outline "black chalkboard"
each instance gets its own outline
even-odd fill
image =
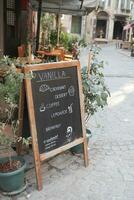
[[[72,66],[72,67],[47,69],[45,70],[37,70],[32,72],[34,77],[31,81],[32,92],[35,117],[39,150],[39,154],[48,152],[71,142],[78,138],[82,137],[82,130],[81,115],[80,108],[79,89],[78,85],[77,66]]]

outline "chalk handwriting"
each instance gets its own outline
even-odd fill
[[[37,77],[37,82],[41,82],[54,80],[58,80],[66,78],[66,74],[65,71],[48,71],[44,72],[40,73],[42,72],[38,73],[37,72],[37,76],[36,79]]]
[[[61,116],[66,115],[68,110],[66,109],[58,112],[53,113],[51,116],[51,118],[55,118]]]
[[[58,139],[58,134],[56,135],[55,136],[45,140],[42,142],[45,144],[55,141]]]
[[[51,93],[54,92],[64,90],[66,87],[66,85],[58,86],[54,87],[50,87],[50,86],[46,84],[42,84],[39,88],[39,92],[46,93],[44,92],[50,91]]]
[[[56,146],[56,143],[53,142],[49,144],[50,145],[45,146],[45,150],[47,150],[51,148]]]
[[[48,148],[54,145],[55,146],[56,145],[56,141],[51,141],[50,143],[46,143],[45,146],[47,148]]]
[[[43,141],[43,142],[45,146],[45,148],[46,150],[51,148],[55,146],[56,146],[56,142],[58,139],[58,134],[55,136],[50,138]]]
[[[59,129],[61,126],[61,124],[55,124],[57,125],[50,126],[46,128],[46,132],[48,132],[52,130]]]
[[[49,109],[53,109],[52,108],[60,106],[60,103],[58,102],[51,102],[53,103],[49,103],[45,105],[46,104],[42,103],[41,104],[39,108],[39,111],[42,112],[43,112]]]
[[[66,92],[64,93],[63,93],[55,95],[55,99],[60,99],[66,97],[68,93]]]
[[[59,100],[58,102],[55,102],[49,103],[46,105],[46,109],[51,109],[51,108],[60,106]]]

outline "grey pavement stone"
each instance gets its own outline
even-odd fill
[[[29,198],[23,197],[18,197],[17,200],[27,200]]]
[[[120,151],[120,146],[112,146],[112,150],[116,151]]]
[[[11,200],[11,198],[9,197],[4,196],[0,194],[0,200]]]
[[[127,151],[129,148],[129,146],[124,146],[126,145],[122,146],[124,145],[120,146],[121,151]]]
[[[134,143],[133,145],[129,145],[128,148],[130,150],[134,150]]]
[[[65,153],[62,154],[57,156],[53,159],[50,161],[49,162],[50,165],[58,169],[62,169],[61,170],[67,167],[70,163],[71,162],[72,162],[77,158],[71,155],[73,154],[63,154]]]

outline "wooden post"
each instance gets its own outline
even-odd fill
[[[31,64],[32,60],[32,51],[31,44],[28,44],[28,63]]]
[[[93,56],[91,51],[90,51],[88,56],[88,60],[87,71],[88,77],[89,79],[91,66],[92,58]]]
[[[57,47],[59,45],[60,31],[60,23],[61,19],[60,18],[60,14],[58,14],[57,17]]]
[[[18,137],[22,137],[23,122],[24,106],[25,93],[24,88],[24,79],[21,84],[19,95],[19,100],[18,113],[18,117],[19,125],[18,129],[17,134]],[[16,142],[16,151],[19,156],[21,154],[22,146],[22,140],[18,141],[20,142]],[[24,73],[23,68],[18,68],[15,70],[19,73]]]
[[[77,69],[79,84],[79,91],[81,102],[80,106],[81,108],[81,118],[82,122],[83,134],[84,141],[83,145],[84,159],[85,166],[86,168],[89,164],[88,151],[87,143],[86,132],[86,130],[84,120],[84,116],[85,112],[84,109],[85,111],[84,106],[84,97],[82,91],[81,93],[82,89],[82,84],[80,70],[79,70]],[[78,65],[79,69],[80,69],[80,61]]]
[[[38,13],[38,18],[37,27],[37,31],[36,44],[36,50],[37,52],[39,47],[39,43],[40,29],[40,22],[41,18],[42,4],[42,0],[39,0]]]

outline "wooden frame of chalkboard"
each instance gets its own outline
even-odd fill
[[[88,153],[87,146],[86,133],[84,123],[84,105],[82,89],[81,74],[80,64],[79,61],[70,61],[68,62],[61,62],[41,64],[33,65],[29,65],[24,68],[24,73],[26,74],[31,73],[33,77],[32,79],[25,79],[26,96],[27,100],[29,120],[30,124],[30,128],[32,137],[32,145],[34,154],[35,166],[37,182],[38,190],[42,189],[41,162],[79,144],[83,144],[83,150],[85,166],[88,166]]]

